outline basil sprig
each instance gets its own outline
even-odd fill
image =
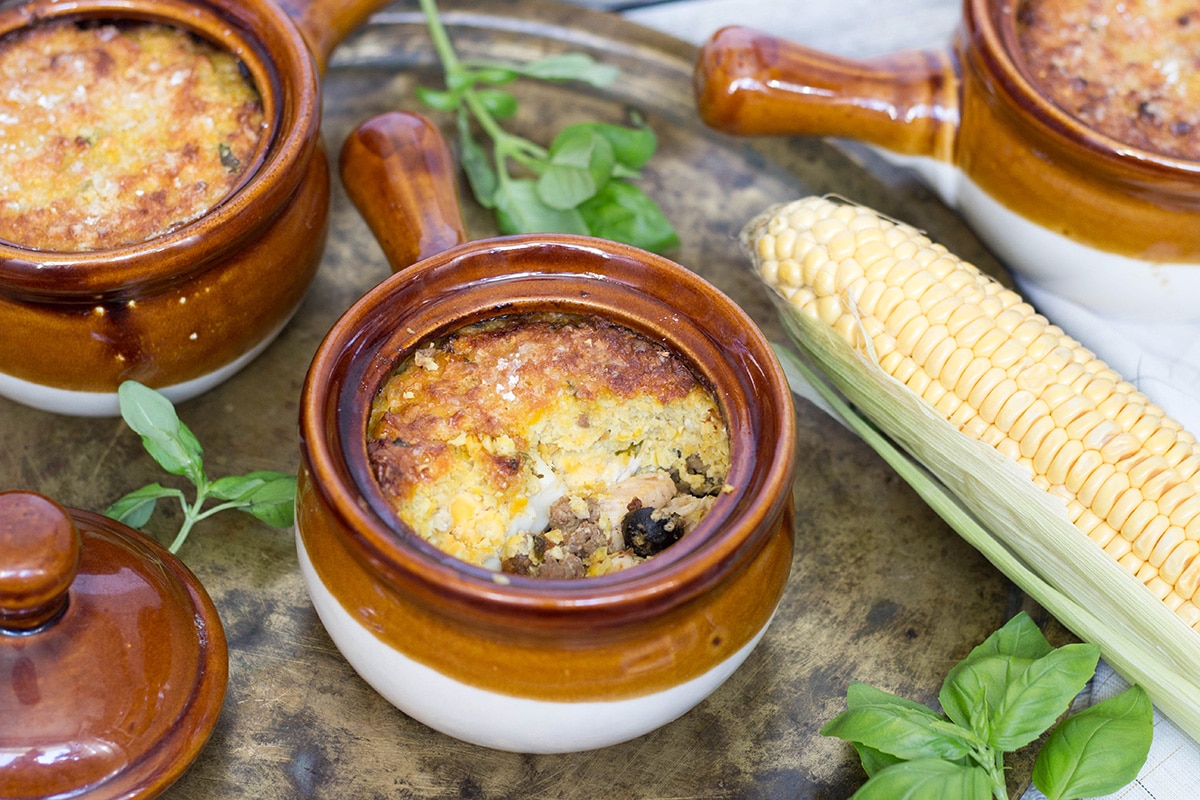
[[[518,101],[504,86],[521,77],[550,81],[581,81],[597,87],[608,86],[618,78],[618,69],[599,63],[585,53],[571,52],[548,56],[526,64],[460,61],[438,14],[435,0],[420,0],[432,40],[444,71],[445,90],[417,87],[417,97],[430,108],[455,114],[459,157],[473,195],[483,207],[493,210],[499,230],[504,234],[546,232],[587,234],[661,252],[679,245],[678,235],[657,204],[634,182],[657,148],[657,137],[644,120],[635,116],[631,126],[585,121],[564,127],[547,148],[504,129],[500,122],[517,114]],[[491,155],[475,136],[472,119],[491,142]],[[510,171],[510,164],[519,167],[518,175]]]
[[[196,523],[219,512],[234,509],[241,510],[274,527],[289,527],[294,523],[295,475],[269,470],[256,470],[243,475],[210,480],[204,471],[202,446],[192,432],[179,418],[170,400],[162,394],[135,381],[125,381],[118,388],[120,412],[127,425],[141,436],[144,448],[154,460],[170,474],[184,477],[196,488],[195,498],[190,503],[182,490],[167,487],[155,482],[128,493],[110,505],[103,513],[136,529],[144,527],[152,516],[160,499],[173,498],[179,502],[184,512],[184,521],[168,549],[172,554],[177,552]],[[205,510],[204,505],[210,500],[219,501]]]
[[[1030,617],[1022,611],[949,670],[938,696],[943,713],[863,683],[853,681],[847,689],[847,710],[827,723],[820,733],[852,742],[870,779],[852,796],[857,800],[891,799],[901,797],[936,797],[945,800],[1007,800],[1003,755],[1031,744],[1063,717],[1096,669],[1100,653],[1097,645],[1084,643],[1052,648]],[[1062,719],[1047,738],[1035,760],[1032,782],[1051,800],[1090,797],[1115,792],[1132,781],[1146,760],[1153,734],[1153,707],[1144,689],[1135,685],[1122,693]]]

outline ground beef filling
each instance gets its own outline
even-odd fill
[[[1017,11],[1017,32],[1023,61],[1031,79],[1059,106],[1095,130],[1135,148],[1179,158],[1200,161],[1200,9],[1195,0],[1022,0]]]
[[[0,238],[31,249],[58,251],[91,251],[136,243],[159,236],[206,213],[238,186],[253,161],[265,127],[261,99],[235,56],[177,28],[147,23],[111,24],[62,21],[31,26],[0,39]]]
[[[648,559],[691,532],[725,489],[729,462],[728,432],[712,395],[675,354],[626,328],[602,320],[572,315],[540,314],[503,317],[475,325],[422,348],[385,383],[373,405],[368,452],[378,485],[401,520],[440,549],[477,565],[508,573],[555,579],[581,578],[619,571]]]

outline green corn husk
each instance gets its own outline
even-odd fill
[[[1158,708],[1188,735],[1200,741],[1200,636],[1117,562],[1069,521],[1063,501],[1036,487],[1019,467],[993,448],[962,433],[911,390],[853,348],[826,324],[797,311],[768,284],[781,320],[802,358],[789,348],[776,346],[795,393],[814,400],[857,433],[955,530],[1010,579],[1081,639],[1100,645],[1104,659],[1128,681],[1144,687]]]

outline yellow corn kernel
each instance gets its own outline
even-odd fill
[[[860,352],[873,353],[877,363],[964,433],[986,443],[1030,473],[1031,482],[1064,500],[1073,525],[1132,574],[1188,624],[1200,629],[1200,451],[1195,438],[1133,386],[1036,311],[1017,294],[906,225],[882,218],[867,209],[812,196],[791,204],[775,214],[749,250],[758,255],[761,277],[802,312],[823,321]]]

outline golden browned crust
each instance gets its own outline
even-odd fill
[[[1032,79],[1061,107],[1104,135],[1137,148],[1183,159],[1200,159],[1200,8],[1191,0],[1023,0],[1017,12],[1017,29],[1024,62]]]
[[[621,556],[634,545],[622,539],[619,528],[626,514],[640,506],[671,509],[685,527],[700,517],[722,487],[728,466],[728,436],[716,402],[678,356],[630,330],[599,319],[562,315],[517,315],[473,326],[423,348],[384,385],[374,403],[368,448],[378,483],[402,520],[442,549],[474,563],[538,574],[561,543],[580,559],[563,577],[597,574],[640,559]],[[588,558],[602,550],[594,564]]]
[[[261,100],[233,56],[179,29],[150,24],[81,26],[63,21],[18,31],[0,41],[0,238],[30,248],[61,251],[98,250],[147,240],[200,216],[220,202],[238,183],[264,133]]]

